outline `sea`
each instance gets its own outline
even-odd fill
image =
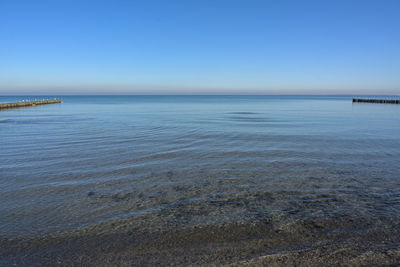
[[[284,253],[326,246],[360,246],[358,253],[400,249],[398,234],[400,223],[400,105],[359,103],[352,103],[352,96],[266,95],[94,95],[88,96],[0,96],[0,103],[25,100],[62,98],[62,103],[0,111],[0,240],[9,245],[0,249],[5,264],[30,262],[52,264],[57,256],[67,262],[81,252],[67,247],[74,242],[85,252],[101,247],[110,254],[122,251],[137,263],[153,264],[160,263],[194,264],[229,263],[255,256]],[[223,258],[200,258],[210,246],[221,255],[231,255]],[[116,245],[119,239],[126,246],[111,253],[108,249]],[[240,251],[240,244],[251,244],[253,250]],[[186,258],[176,251],[186,251]],[[121,260],[110,256],[109,262]],[[53,249],[41,250],[36,247],[47,247]],[[225,250],[233,247],[235,252]]]

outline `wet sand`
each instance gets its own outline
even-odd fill
[[[1,265],[8,266],[15,264],[22,266],[61,265],[62,266],[80,265],[99,266],[132,265],[138,266],[151,265],[224,265],[230,266],[251,265],[285,266],[290,265],[316,266],[327,265],[390,265],[394,266],[400,264],[400,218],[395,220],[368,219],[354,218],[347,216],[325,220],[288,220],[284,223],[281,218],[262,218],[249,222],[225,223],[211,223],[193,226],[185,223],[184,219],[180,218],[177,210],[171,209],[168,214],[148,215],[117,220],[73,231],[37,237],[2,238],[0,251]]]

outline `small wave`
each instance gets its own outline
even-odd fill
[[[231,116],[227,118],[233,121],[250,122],[263,122],[261,123],[270,122],[274,122],[276,121],[268,118],[256,117],[251,117],[235,116]]]
[[[244,115],[252,115],[259,114],[261,113],[251,112],[231,112],[227,114],[231,114]]]

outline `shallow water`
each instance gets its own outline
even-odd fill
[[[136,228],[145,231],[193,228],[214,225],[257,225],[261,222],[272,222],[274,228],[296,233],[299,224],[306,225],[309,221],[317,228],[327,225],[331,231],[345,233],[350,238],[362,229],[354,226],[352,220],[368,222],[363,228],[376,229],[390,235],[397,227],[400,211],[400,105],[352,103],[350,96],[64,96],[62,104],[57,104],[0,111],[0,238],[32,238],[99,226],[102,231],[115,231],[113,222],[137,223]],[[13,101],[29,97],[0,97],[0,102]]]

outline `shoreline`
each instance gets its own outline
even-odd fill
[[[56,264],[67,265],[125,265],[216,265],[233,266],[266,264],[275,266],[292,265],[348,264],[369,265],[395,264],[400,262],[400,218],[384,220],[380,219],[375,221],[370,218],[354,218],[346,216],[324,220],[308,220],[285,223],[263,219],[256,222],[226,223],[215,223],[193,226],[180,222],[173,223],[164,218],[157,216],[139,216],[135,218],[123,219],[62,233],[38,237],[0,238],[3,245],[0,251],[0,257],[5,265],[52,265]]]

